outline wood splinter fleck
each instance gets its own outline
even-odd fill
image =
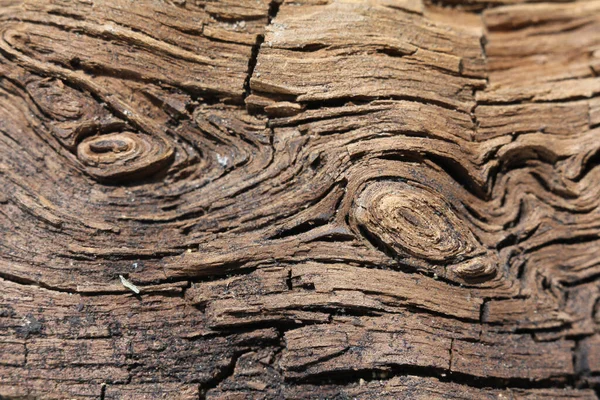
[[[134,292],[134,293],[139,294],[140,292],[139,288],[132,283],[124,277],[121,275],[119,275],[119,277],[123,286],[129,289]]]

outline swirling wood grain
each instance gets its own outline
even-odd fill
[[[600,77],[600,8],[597,1],[546,2],[470,0],[431,2],[396,0],[250,1],[0,0],[0,299],[0,397],[13,398],[382,398],[595,398],[600,388],[599,336],[600,322]]]

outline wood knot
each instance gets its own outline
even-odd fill
[[[494,253],[490,252],[483,256],[479,256],[453,265],[449,267],[450,272],[466,281],[477,280],[487,280],[492,278],[496,275],[497,271],[498,260]]]
[[[356,200],[354,208],[354,219],[366,232],[401,258],[416,260],[419,265],[444,264],[449,265],[452,274],[463,279],[472,279],[495,275],[497,263],[492,259],[488,259],[486,251],[467,226],[455,213],[449,204],[436,193],[430,189],[419,185],[400,182],[376,182],[368,185],[360,194]]]
[[[90,150],[96,153],[106,153],[110,152],[117,153],[123,152],[128,150],[131,148],[130,143],[124,140],[109,140],[100,138],[99,140],[90,142],[89,145]]]
[[[87,172],[95,178],[101,180],[114,180],[124,178],[140,178],[156,172],[167,166],[173,157],[173,148],[161,138],[155,138],[149,135],[130,132],[120,132],[85,138],[77,147],[77,155],[79,159],[86,167]]]

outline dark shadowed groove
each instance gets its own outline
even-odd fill
[[[255,43],[252,47],[251,56],[248,62],[248,69],[247,76],[244,82],[244,97],[243,95],[244,100],[251,94],[250,81],[254,73],[255,68],[257,63],[258,55],[261,47],[264,41],[264,34],[258,34]]]
[[[251,93],[250,81],[253,76],[261,46],[264,43],[265,33],[257,35],[256,41],[252,48],[251,56],[248,62],[248,69],[247,76],[244,83],[244,94],[243,99],[245,100]],[[280,4],[279,0],[272,0],[269,6],[268,15],[268,22],[267,26],[271,24],[272,21],[276,16],[279,10]]]
[[[234,353],[232,356],[229,363],[225,366],[212,378],[206,382],[200,385],[199,390],[199,400],[206,400],[206,395],[208,391],[215,388],[226,379],[234,374],[235,367],[239,358],[250,350],[244,350]]]
[[[238,268],[236,263],[233,268],[224,270],[221,274],[202,275],[180,278],[169,278],[152,282],[146,282],[136,285],[141,291],[140,296],[149,294],[170,297],[171,295],[167,293],[148,291],[148,286],[168,284],[175,284],[183,282],[187,282],[186,286],[181,288],[185,290],[191,286],[191,284],[207,282],[215,282],[221,280],[227,279],[233,276],[242,276],[247,275],[255,271],[258,267],[245,267],[242,265]],[[20,285],[34,287],[59,293],[63,293],[85,297],[95,297],[109,295],[130,295],[133,293],[128,290],[101,290],[93,292],[78,292],[77,290],[62,288],[14,275],[10,275],[0,271],[0,278],[7,282]]]
[[[307,384],[320,385],[346,385],[356,383],[362,380],[366,381],[377,380],[388,380],[395,377],[410,377],[435,378],[444,383],[452,383],[480,389],[495,389],[499,390],[514,389],[563,389],[572,388],[574,383],[574,376],[561,376],[540,380],[532,380],[525,378],[508,378],[482,377],[451,371],[444,368],[409,365],[389,365],[381,368],[355,370],[351,368],[347,370],[318,373],[304,378],[287,378],[286,380],[299,385]]]
[[[372,96],[366,95],[357,95],[355,96],[340,96],[335,98],[322,100],[308,101],[304,103],[306,110],[311,110],[320,109],[325,107],[330,108],[334,108],[346,106],[350,103],[357,105],[364,105],[372,102],[389,100],[402,101],[409,101],[429,105],[437,106],[444,109],[465,114],[468,112],[459,109],[453,104],[442,100],[430,99],[422,97],[407,95]]]

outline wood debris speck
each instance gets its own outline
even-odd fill
[[[139,288],[132,283],[124,277],[121,275],[119,275],[120,280],[123,285],[124,286],[132,291],[137,294],[141,293],[140,292]]]

